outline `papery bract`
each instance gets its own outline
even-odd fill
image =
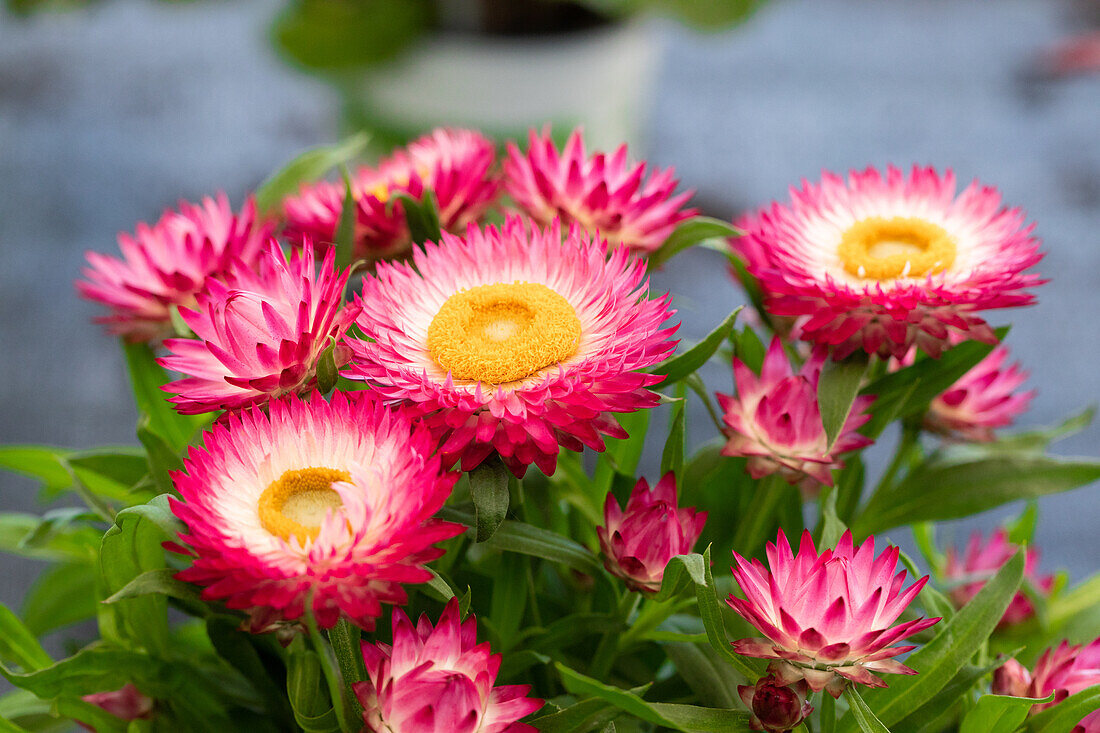
[[[983,442],[995,440],[994,429],[1011,425],[1016,417],[1026,411],[1035,391],[1016,392],[1029,376],[1017,363],[1004,366],[1009,353],[1005,347],[997,347],[950,388],[932,400],[925,418],[925,428],[956,439]]]
[[[952,599],[959,608],[969,602],[998,570],[1016,554],[1018,546],[1008,541],[1008,532],[1003,528],[997,528],[985,542],[980,532],[973,532],[961,559],[953,546],[947,550],[943,579],[956,584],[951,591]],[[1040,593],[1049,594],[1054,582],[1053,575],[1039,576],[1037,570],[1039,554],[1036,549],[1029,547],[1026,552],[1024,578]],[[1027,595],[1021,590],[1013,598],[1000,621],[1002,625],[1015,624],[1034,616],[1034,607]]]
[[[401,256],[409,250],[411,240],[401,204],[393,199],[397,194],[406,194],[416,200],[423,200],[426,191],[432,191],[438,205],[441,225],[449,230],[460,230],[483,214],[493,203],[499,191],[500,181],[494,173],[495,145],[475,130],[439,128],[385,157],[376,167],[361,166],[350,179],[356,208],[354,257],[372,260]],[[293,241],[327,248],[335,239],[346,191],[345,184],[321,181],[303,186],[298,194],[289,197],[282,203],[287,221],[285,234]]]
[[[669,471],[651,490],[645,478],[638,480],[623,511],[612,493],[607,494],[604,510],[604,526],[596,528],[604,558],[604,563],[609,572],[624,579],[631,590],[654,593],[660,590],[665,568],[671,558],[691,552],[703,529],[707,514],[691,508],[678,508],[675,475]]]
[[[154,225],[139,224],[134,235],[120,234],[118,238],[122,259],[94,252],[85,253],[90,266],[82,270],[87,280],[77,281],[76,286],[82,296],[107,306],[112,313],[95,320],[106,325],[109,332],[120,335],[130,342],[155,342],[173,333],[171,318],[173,307],[193,307],[197,295],[210,279],[221,277],[230,266],[239,261],[248,266],[254,265],[272,230],[272,225],[258,219],[254,201],[250,197],[238,214],[234,214],[225,195],[219,194],[214,198],[204,198],[200,206],[181,201],[177,211],[167,210]]]
[[[118,690],[94,693],[82,696],[83,701],[98,707],[123,721],[130,721],[153,718],[154,700],[141,692],[137,688],[133,683],[128,683]],[[82,722],[81,726],[93,731],[96,729]]]
[[[351,270],[334,271],[334,251],[329,250],[317,272],[312,250],[296,251],[288,261],[276,242],[271,241],[255,272],[241,263],[227,273],[224,282],[212,281],[198,299],[197,310],[181,309],[180,314],[197,339],[169,339],[164,342],[171,354],[158,360],[164,366],[185,376],[162,387],[175,395],[169,399],[182,414],[194,414],[220,410],[230,410],[267,402],[284,394],[309,392],[315,385],[319,359],[329,344],[335,344],[333,356],[337,368],[350,359],[350,351],[342,342],[345,332],[359,312],[358,305],[344,305],[344,292]]]
[[[602,436],[627,437],[611,414],[656,406],[660,397],[648,389],[663,378],[640,371],[665,359],[676,346],[670,338],[675,329],[662,327],[671,314],[668,296],[649,300],[644,263],[619,248],[608,257],[606,242],[594,241],[575,226],[563,240],[557,222],[544,231],[512,216],[501,229],[470,226],[464,239],[444,233],[441,243],[414,250],[411,263],[383,263],[364,280],[357,325],[373,342],[352,340],[353,359],[345,376],[366,381],[382,396],[406,404],[438,436],[445,463],[461,459],[463,470],[470,470],[495,450],[518,477],[533,463],[549,476],[555,469],[559,448],[605,450]]]
[[[695,215],[696,210],[684,208],[692,192],[674,194],[678,182],[672,169],[654,170],[646,180],[647,163],[630,163],[625,143],[609,156],[599,151],[588,157],[582,134],[579,129],[574,131],[560,155],[547,129],[541,136],[532,129],[529,134],[529,145],[526,155],[510,142],[504,165],[505,189],[519,207],[541,224],[548,225],[559,216],[564,224],[576,223],[608,240],[613,247],[623,246],[641,254],[653,252],[666,240],[678,223]]]
[[[362,642],[362,650],[369,680],[354,684],[355,692],[363,708],[363,716],[368,733],[535,733],[536,728],[517,721],[542,707],[543,700],[525,697],[531,688],[527,685],[494,686],[502,656],[491,654],[488,643],[476,644],[476,621],[473,616],[461,621],[457,599],[452,598],[434,628],[426,616],[422,616],[415,628],[403,611],[394,609],[393,618],[393,644]]]
[[[754,685],[738,685],[737,690],[741,700],[751,713],[750,728],[775,733],[784,733],[798,726],[814,710],[807,700],[810,690],[805,680],[798,680],[790,685],[786,685],[769,675],[759,679]]]
[[[832,469],[844,467],[838,455],[870,445],[873,441],[855,432],[871,418],[865,411],[874,398],[865,396],[857,398],[831,449],[821,415],[817,394],[821,371],[826,357],[824,350],[817,349],[798,374],[794,373],[779,337],[774,337],[767,351],[760,375],[756,374],[738,358],[733,359],[733,371],[737,394],[733,396],[718,394],[718,401],[724,412],[727,442],[722,451],[723,455],[748,457],[747,468],[752,477],[758,479],[776,472],[789,483],[810,491],[823,484],[833,486]]]
[[[768,567],[756,559],[750,561],[735,553],[737,566],[731,569],[746,599],[731,595],[727,603],[767,638],[744,639],[733,642],[735,652],[748,656],[778,660],[769,667],[781,682],[788,684],[803,678],[815,692],[824,689],[838,698],[848,680],[872,687],[887,686],[875,673],[917,674],[894,658],[916,647],[889,645],[934,625],[939,619],[915,619],[892,626],[928,581],[927,575],[903,590],[906,571],[895,573],[900,550],[890,546],[875,558],[873,537],[854,547],[850,532],[845,532],[836,548],[817,552],[808,530],[803,533],[798,554],[794,555],[781,529],[776,543],[767,544]]]
[[[1044,698],[1053,693],[1054,701],[1033,705],[1030,714],[1035,714],[1056,705],[1072,695],[1100,683],[1100,637],[1085,645],[1070,645],[1064,640],[1055,648],[1045,649],[1031,673],[1013,658],[994,672],[992,690],[994,694],[1018,697]],[[1088,714],[1071,733],[1096,733],[1100,728],[1100,716],[1096,712]]]
[[[950,333],[995,344],[996,336],[977,311],[1028,305],[1035,299],[1027,290],[1041,283],[1038,275],[1024,272],[1040,260],[1039,244],[1020,209],[1004,209],[997,189],[973,183],[956,196],[955,174],[915,166],[909,175],[891,166],[883,174],[873,168],[851,172],[847,180],[827,172],[819,184],[805,183],[793,192],[790,204],[775,203],[737,223],[747,233],[731,243],[762,287],[769,313],[797,318],[801,339],[832,346],[837,359],[857,350],[901,359],[913,345],[936,357],[947,344]]]
[[[330,403],[318,397],[306,403],[291,395],[271,402],[266,413],[256,408],[225,416],[205,437],[205,448],[191,448],[182,471],[173,475],[181,500],[171,499],[172,512],[187,526],[181,536],[192,563],[176,577],[201,586],[204,600],[223,600],[229,608],[248,611],[253,631],[261,631],[301,617],[308,601],[320,627],[332,627],[342,615],[369,630],[381,612],[381,603],[404,604],[407,598],[401,584],[426,582],[433,576],[423,565],[444,553],[433,545],[461,533],[464,527],[432,518],[449,495],[457,475],[443,473],[430,436],[423,427],[413,427],[408,415],[383,405],[369,392],[335,393]]]

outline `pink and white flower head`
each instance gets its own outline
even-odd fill
[[[502,656],[491,654],[488,643],[476,644],[476,621],[473,616],[461,621],[457,600],[452,598],[434,628],[425,614],[415,627],[401,610],[395,609],[392,622],[393,644],[362,642],[362,650],[369,680],[354,684],[355,692],[364,709],[363,715],[368,733],[535,733],[535,728],[517,721],[543,707],[543,700],[525,697],[531,688],[527,685],[494,686]]]
[[[401,204],[392,200],[396,194],[404,194],[421,201],[427,190],[433,191],[439,210],[441,227],[457,231],[479,218],[495,202],[501,183],[494,173],[495,145],[475,130],[439,128],[394,152],[375,167],[360,167],[352,178],[352,193],[357,205],[354,256],[371,260],[390,258],[405,254],[412,244]],[[283,203],[286,220],[285,235],[299,243],[309,240],[323,248],[334,242],[346,191],[344,184],[322,181],[303,186],[298,195],[288,197]]]
[[[936,358],[947,344],[950,333],[995,344],[995,333],[977,313],[982,310],[1030,305],[1036,298],[1026,290],[1041,283],[1038,275],[1024,272],[1043,257],[1021,210],[1003,208],[998,190],[975,182],[956,196],[956,178],[950,170],[941,175],[931,168],[914,167],[908,175],[891,166],[883,174],[873,168],[850,172],[848,180],[827,172],[819,184],[806,183],[792,192],[790,204],[775,203],[738,223],[747,234],[732,243],[763,288],[767,310],[774,315],[798,317],[802,339],[833,347],[836,359],[858,350],[900,358],[914,345]]]
[[[445,465],[460,459],[463,471],[473,469],[495,450],[518,477],[533,463],[549,476],[555,469],[559,448],[605,450],[602,435],[626,436],[611,414],[653,407],[660,398],[648,389],[662,378],[639,371],[664,360],[676,346],[670,339],[675,329],[662,326],[672,314],[669,295],[649,300],[644,264],[620,248],[607,257],[607,246],[573,226],[563,241],[557,221],[547,229],[529,228],[519,217],[510,217],[502,228],[470,226],[464,239],[444,233],[441,243],[414,249],[411,263],[383,262],[364,280],[358,326],[374,342],[352,341],[353,358],[345,376],[367,381],[375,392],[406,405],[438,436]]]
[[[956,584],[951,592],[952,599],[959,608],[969,602],[1001,567],[1013,557],[1019,548],[1008,540],[1008,532],[1003,528],[999,528],[990,535],[988,542],[984,542],[980,532],[973,532],[961,559],[954,547],[948,549],[944,571],[945,580]],[[1053,587],[1054,575],[1039,576],[1038,571],[1039,552],[1032,547],[1026,550],[1024,578],[1038,591],[1048,595]],[[1010,603],[1000,623],[1006,625],[1015,624],[1034,616],[1034,608],[1028,596],[1022,592],[1018,592]]]
[[[1011,659],[994,672],[992,690],[994,694],[1018,697],[1044,698],[1053,693],[1054,701],[1034,705],[1030,712],[1036,714],[1062,702],[1068,697],[1100,683],[1100,636],[1087,645],[1071,646],[1064,640],[1055,648],[1048,648],[1040,657],[1032,673],[1015,660]],[[1071,733],[1097,733],[1100,729],[1100,710],[1088,714]]]
[[[101,692],[85,695],[81,699],[85,702],[98,707],[123,721],[132,721],[142,719],[149,719],[153,717],[154,705],[153,699],[139,691],[133,683],[128,683],[121,688],[113,691]],[[96,729],[81,722],[82,727],[92,731]]]
[[[761,730],[773,733],[785,733],[797,727],[813,710],[807,699],[810,693],[810,689],[806,681],[801,679],[788,686],[769,675],[759,679],[754,685],[738,685],[737,689],[740,698],[751,714],[749,725],[752,730]]]
[[[198,298],[197,310],[180,309],[181,317],[198,338],[192,339],[169,339],[164,342],[170,354],[157,360],[165,367],[184,374],[184,378],[164,385],[163,389],[175,395],[169,399],[182,414],[196,414],[219,410],[233,410],[264,403],[285,394],[309,392],[315,385],[319,358],[330,343],[336,343],[333,354],[338,368],[350,359],[350,351],[341,339],[359,311],[359,305],[345,305],[343,297],[351,269],[338,273],[334,268],[334,249],[327,252],[318,272],[311,249],[294,252],[288,261],[275,241],[270,241],[256,271],[240,263],[226,274],[225,282],[211,281]]]
[[[84,298],[101,303],[110,309],[110,315],[97,318],[97,322],[105,324],[110,333],[120,335],[130,342],[155,342],[172,333],[171,312],[173,307],[194,305],[196,296],[211,278],[219,278],[237,260],[253,265],[272,230],[271,225],[258,219],[254,201],[250,197],[237,215],[233,213],[225,194],[220,193],[214,198],[204,198],[200,206],[181,201],[177,211],[167,210],[152,227],[141,222],[133,235],[122,233],[118,238],[122,259],[90,251],[86,255],[89,265],[82,271],[87,280],[76,281],[76,288]]]
[[[671,168],[664,170],[654,169],[647,181],[647,163],[630,163],[625,143],[609,156],[601,152],[588,156],[580,129],[574,130],[560,155],[547,128],[540,136],[534,129],[529,132],[529,146],[525,156],[513,143],[508,143],[504,165],[505,189],[519,207],[541,224],[546,225],[558,218],[568,225],[574,222],[608,240],[613,247],[624,247],[643,255],[657,250],[672,232],[678,223],[695,215],[697,210],[684,208],[692,192],[674,193],[678,183]]]
[[[785,685],[804,678],[815,692],[824,689],[837,698],[849,680],[872,687],[887,686],[875,673],[917,674],[893,658],[912,650],[914,646],[889,647],[895,642],[929,628],[940,620],[920,618],[891,626],[927,583],[927,575],[903,590],[906,571],[895,573],[900,551],[891,545],[875,558],[873,536],[855,548],[850,532],[845,532],[835,549],[826,549],[818,555],[809,532],[803,533],[798,554],[794,555],[784,533],[780,530],[777,543],[767,543],[768,568],[757,559],[747,560],[735,552],[737,567],[731,569],[746,599],[731,595],[727,603],[767,638],[743,639],[732,643],[735,651],[741,655],[775,660],[770,669]]]
[[[821,372],[826,356],[824,349],[816,349],[797,375],[793,371],[779,337],[774,337],[766,353],[759,377],[739,359],[732,360],[737,396],[717,395],[724,417],[728,442],[722,451],[723,455],[748,457],[747,470],[754,479],[776,473],[791,484],[811,491],[823,484],[833,486],[832,469],[844,467],[838,455],[870,445],[872,440],[855,432],[871,418],[864,411],[874,399],[868,396],[858,397],[831,450],[819,408],[817,392]]]
[[[261,631],[301,618],[309,601],[319,626],[329,628],[342,616],[370,630],[384,603],[400,605],[408,600],[401,584],[425,582],[432,577],[424,564],[444,554],[435,544],[461,533],[464,527],[432,518],[448,497],[457,476],[443,472],[430,435],[424,428],[413,426],[408,415],[385,406],[367,391],[304,402],[292,395],[270,402],[268,412],[255,408],[226,416],[206,434],[205,448],[191,448],[183,470],[172,476],[182,500],[171,499],[172,512],[187,526],[181,537],[193,559],[191,566],[176,574],[179,579],[203,586],[204,600],[223,600],[228,607],[250,612],[252,631]]]
[[[673,557],[691,552],[703,529],[708,512],[698,512],[693,508],[678,508],[675,475],[669,471],[651,490],[645,478],[639,480],[632,491],[624,512],[611,492],[606,498],[604,510],[604,526],[596,528],[604,558],[604,563],[609,572],[624,579],[629,589],[653,594],[660,590],[666,565]]]
[[[959,440],[986,442],[995,440],[994,429],[1009,426],[1018,415],[1026,411],[1036,391],[1016,392],[1029,375],[1016,363],[1005,366],[1009,353],[1006,347],[999,346],[961,378],[950,388],[931,401],[924,423],[928,429]]]

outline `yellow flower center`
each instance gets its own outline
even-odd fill
[[[428,347],[433,360],[457,379],[499,384],[520,380],[573,355],[577,350],[581,333],[581,325],[574,309],[566,299],[545,285],[535,283],[513,282],[477,286],[454,294],[442,306],[428,328]]]
[[[350,481],[350,474],[345,471],[327,468],[310,467],[285,472],[265,489],[258,502],[259,517],[265,529],[288,542],[293,535],[301,541],[316,539],[326,512],[339,509],[342,505],[339,494],[330,487],[334,481]]]
[[[366,190],[366,194],[385,204],[390,199],[390,182],[383,181]]]
[[[920,277],[945,271],[953,264],[956,256],[956,241],[940,226],[920,218],[895,217],[891,218],[869,217],[856,222],[843,233],[838,254],[847,272],[864,279],[885,280],[908,277]]]

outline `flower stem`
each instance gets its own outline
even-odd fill
[[[914,449],[918,444],[920,433],[920,427],[906,422],[903,426],[901,438],[893,459],[874,490],[872,498],[892,487],[899,471],[909,460]]]
[[[309,639],[320,660],[332,703],[341,729],[345,733],[354,733],[362,728],[361,722],[350,717],[350,713],[345,694],[345,688],[339,666],[332,648],[328,642],[322,635],[313,614],[311,595],[307,602],[304,618],[309,632]]]
[[[365,680],[367,676],[361,648],[360,649],[361,629],[342,617],[329,632],[329,639],[343,679],[343,691],[351,714],[358,720],[362,715],[362,707],[352,687],[356,683]]]
[[[603,682],[609,674],[620,649],[621,629],[616,627],[605,632],[598,645],[589,671],[591,676]],[[637,608],[641,600],[641,594],[633,591],[627,591],[618,604],[617,615],[623,627],[627,627],[629,619]]]

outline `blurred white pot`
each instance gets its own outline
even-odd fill
[[[472,126],[501,137],[524,135],[527,128],[551,122],[559,134],[581,123],[592,146],[608,149],[624,141],[636,143],[646,109],[658,52],[653,25],[638,20],[575,32],[545,36],[507,37],[468,34],[437,35],[420,44],[393,63],[371,71],[358,88],[367,115],[390,128],[415,130],[438,124]]]

